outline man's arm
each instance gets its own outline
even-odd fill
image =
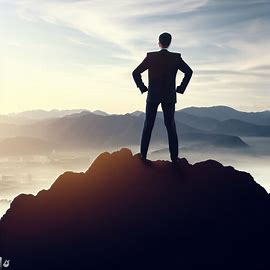
[[[183,94],[184,93],[189,82],[192,76],[193,72],[193,71],[184,61],[181,56],[181,54],[179,54],[178,67],[178,69],[184,73],[185,74],[183,79],[180,85],[178,86],[177,87],[176,92],[179,93]]]
[[[142,80],[141,73],[148,69],[148,53],[145,58],[142,62],[132,73],[133,78],[138,88],[140,89],[141,93],[143,93],[147,91],[148,90],[146,86],[144,84]]]

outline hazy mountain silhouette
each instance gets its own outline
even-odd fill
[[[136,116],[141,116],[145,114],[144,112],[137,110],[133,112],[132,111],[131,115]],[[159,111],[158,113],[160,113]]]
[[[40,191],[36,196],[29,194],[21,194],[12,201],[10,208],[2,218],[0,224],[0,253],[3,258],[11,259],[12,269],[156,269],[269,269],[270,264],[268,251],[269,239],[269,195],[248,173],[239,171],[230,166],[225,166],[213,160],[208,160],[191,165],[184,158],[178,168],[167,161],[156,161],[149,165],[142,163],[138,155],[133,155],[127,148],[117,152],[100,154],[85,173],[66,172],[59,176],[49,189]]]
[[[60,110],[55,109],[51,110],[34,110],[26,111],[15,113],[10,113],[6,115],[0,115],[0,124],[30,124],[35,122],[39,120],[42,120],[58,118],[66,116],[70,116],[79,114],[81,115],[91,113],[90,111],[86,109],[78,109]],[[105,112],[100,110],[96,110],[92,112],[93,113],[99,115],[109,115]]]
[[[103,146],[116,146],[135,145],[139,143],[143,126],[143,118],[133,116],[129,114],[123,115],[112,115],[104,116],[89,114],[74,120],[66,117],[54,122],[47,128],[48,132],[48,136],[51,136],[56,139],[60,139],[66,141],[69,145],[72,141],[73,145],[77,143],[80,145],[84,145],[96,147]],[[163,142],[167,141],[166,132],[162,121],[158,119],[153,132],[153,142]],[[176,127],[183,132],[201,132],[200,130],[193,128],[179,122]],[[58,128],[61,127],[61,130]]]
[[[270,137],[270,125],[268,126],[259,125],[253,124],[239,120],[235,119],[229,119],[231,120],[227,120],[217,123],[216,127],[211,131],[218,133],[235,135],[240,136],[255,136],[266,137]]]
[[[249,145],[242,141],[239,137],[235,136],[222,135],[218,134],[202,134],[190,133],[186,133],[180,135],[181,142],[188,143],[194,142],[192,143],[194,144],[190,145],[180,146],[180,149],[186,151],[196,151],[200,152],[206,150],[206,149],[213,150],[213,147],[219,149],[217,148],[222,148],[238,150],[243,149],[245,150],[249,149]],[[168,148],[164,148],[151,152],[155,154],[160,153],[166,153],[168,152]]]
[[[14,124],[18,125],[29,124],[36,122],[35,121],[34,119],[23,117],[16,117],[5,115],[0,115],[0,125],[6,124],[10,125],[8,124]]]
[[[201,108],[193,107],[183,109],[175,112],[175,118],[178,122],[189,125],[191,127],[199,129],[209,133],[224,134],[228,134],[238,136],[245,136],[270,137],[270,114],[268,111],[262,112],[250,113],[240,112],[233,109],[229,107],[221,106],[214,107],[205,107]],[[162,119],[163,117],[162,112],[158,112],[157,116]]]
[[[47,142],[47,149],[64,150],[75,150],[95,148],[120,147],[126,147],[132,145],[138,145],[140,141],[144,118],[144,113],[139,111],[124,115],[118,114],[110,115],[102,111],[92,111],[82,110],[62,110],[42,111],[42,110],[19,113],[17,118],[8,116],[9,118],[18,119],[18,124],[0,123],[0,138],[4,139],[12,137],[34,137]],[[180,147],[189,147],[189,150],[197,151],[200,143],[204,143],[203,148],[219,147],[241,149],[248,145],[240,137],[245,136],[270,137],[270,125],[255,124],[251,121],[258,123],[270,121],[269,111],[253,113],[240,112],[231,108],[224,106],[198,108],[194,107],[188,108],[175,112],[175,116],[178,134],[180,141]],[[163,117],[162,112],[158,112],[151,143],[167,143],[167,134],[163,122]],[[21,154],[23,154],[28,151],[20,152],[20,149],[25,149],[23,141],[16,139],[12,139],[8,145],[14,149],[13,145],[17,145],[17,151],[7,149],[7,153],[11,152]],[[31,118],[19,118],[32,115],[31,114],[35,115],[36,119]],[[38,146],[32,154],[40,154]],[[184,146],[181,143],[194,143],[194,145]],[[247,119],[248,120],[230,119],[230,117]],[[39,118],[52,116],[41,120]],[[57,115],[66,115],[62,117],[57,117]]]
[[[197,116],[202,117],[209,117],[221,121],[232,119],[242,120],[243,121],[259,125],[270,125],[270,111],[268,110],[260,112],[245,112],[239,111],[227,106],[214,106],[210,107],[188,107],[181,110],[179,111],[183,112]]]
[[[44,140],[51,141],[53,145],[60,144],[68,149],[73,149],[89,147],[100,147],[123,146],[135,145],[139,144],[143,125],[144,117],[137,117],[130,114],[122,115],[110,115],[104,116],[85,111],[78,113],[59,118],[42,120],[32,124],[19,126],[15,125],[5,126],[6,129],[0,130],[0,136],[5,137],[15,136],[36,137]],[[192,127],[184,123],[176,121],[177,130],[180,138],[186,141],[208,141],[208,144],[217,145],[215,141],[223,142],[223,146],[230,145],[232,141],[236,142],[235,137],[221,134],[209,134],[207,131]],[[167,134],[162,119],[157,118],[155,124],[151,141],[154,143],[167,143]],[[246,144],[238,138],[239,145]]]
[[[208,117],[204,117],[194,116],[194,115],[183,112],[181,110],[175,112],[175,120],[181,123],[183,123],[187,124],[192,127],[195,127],[202,130],[206,131],[210,131],[215,128],[219,122],[218,120]],[[163,115],[162,112],[158,112],[157,117],[163,119]]]
[[[198,141],[208,145],[223,147],[229,147],[233,148],[240,147],[247,147],[248,145],[239,138],[240,137],[227,135],[217,134],[202,134],[190,133],[186,133],[180,136],[183,141],[193,142],[191,141]]]
[[[213,107],[204,107],[200,108],[196,107],[191,107],[176,111],[175,114],[175,118],[178,122],[189,125],[191,127],[195,128],[212,133],[229,134],[237,136],[270,136],[269,130],[270,130],[270,111],[250,113],[241,112],[226,106],[215,106]],[[131,113],[135,116],[143,117],[145,113],[138,111]],[[163,119],[163,115],[160,110],[156,116]]]
[[[10,133],[6,127],[2,135],[13,133],[13,136],[25,136],[29,135],[58,142],[66,143],[66,142],[75,147],[80,145],[85,146],[85,145],[92,146],[117,145],[139,144],[143,124],[143,118],[133,116],[129,114],[123,115],[113,115],[103,116],[88,112],[79,113],[56,119],[48,119],[29,125],[19,126],[13,125],[9,128],[12,128]],[[161,120],[158,120],[155,126],[153,137],[153,141],[163,141],[167,140],[165,128]],[[183,132],[202,132],[199,130],[180,123],[177,128]]]
[[[109,114],[103,111],[99,110],[96,110],[92,112],[94,113],[94,114],[106,116],[106,115],[110,115]]]
[[[46,111],[48,110],[35,110],[25,111],[17,113],[11,113],[7,115],[14,118],[24,117],[32,119],[36,119],[41,120],[51,118],[55,118],[62,117],[64,116],[82,112],[83,111],[87,111],[84,109],[79,109],[61,110],[53,109],[53,110]]]
[[[60,149],[59,145],[48,141],[37,138],[31,137],[11,137],[13,138],[8,138],[1,140],[0,141],[0,156],[15,155],[22,155],[37,154],[41,155],[50,153],[54,150],[56,149]]]
[[[199,119],[206,121],[206,124],[197,128],[207,129],[212,128],[208,126],[217,122],[214,120],[222,121],[231,119],[235,119],[259,125],[270,125],[270,111],[268,110],[260,112],[245,112],[239,111],[230,107],[219,105],[221,106],[203,107],[189,107],[179,110],[175,112],[175,116],[178,121],[186,123],[188,121],[191,126],[195,126],[191,123],[195,120],[195,124],[200,124]],[[29,123],[33,122],[33,120],[42,120],[52,118],[57,118],[82,112],[91,112],[86,109],[60,110],[54,109],[49,111],[43,110],[36,110],[20,112],[16,113],[12,113],[5,115],[0,115],[0,123],[20,124]],[[110,115],[102,110],[96,110],[92,112],[99,115]],[[144,115],[144,112],[140,111],[136,111],[131,113],[134,116]],[[162,116],[160,111],[157,116]],[[199,117],[200,118],[195,118],[191,116]]]
[[[216,126],[219,122],[219,121],[213,118],[200,116],[200,117],[195,116],[184,112],[182,111],[176,111],[175,113],[175,117],[177,121],[184,123],[189,123],[190,126],[199,128],[200,129],[209,131],[216,127]]]
[[[5,123],[0,123],[0,138],[4,138],[9,137],[19,136],[27,134],[27,133],[24,132],[25,127],[29,125],[21,125]]]

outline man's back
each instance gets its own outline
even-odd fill
[[[140,155],[143,161],[146,161],[147,154],[152,131],[154,124],[159,104],[161,103],[164,117],[164,123],[167,129],[169,145],[170,156],[173,163],[177,164],[180,160],[178,156],[178,138],[174,118],[176,98],[176,92],[183,94],[189,82],[192,75],[192,70],[183,60],[180,53],[175,53],[167,51],[167,49],[171,42],[171,34],[164,32],[159,37],[159,43],[160,51],[148,52],[146,57],[142,62],[132,73],[135,82],[141,93],[148,92],[144,125],[141,141]],[[176,88],[175,80],[178,69],[182,71],[185,75],[180,85]],[[144,84],[142,80],[141,73],[146,70],[148,70],[148,89]]]
[[[133,72],[133,76],[136,83],[139,88],[144,86],[141,80],[140,74],[148,68],[148,91],[147,102],[169,102],[176,103],[176,84],[175,82],[177,71],[180,70],[185,73],[185,77],[181,84],[184,91],[193,71],[189,67],[183,60],[180,53],[171,52],[166,49],[161,49],[160,51],[148,52],[146,57],[143,61]]]
[[[147,101],[152,102],[160,101],[161,102],[176,102],[175,81],[181,56],[177,53],[172,53],[165,49],[155,52],[150,52],[147,54],[148,62],[148,94]]]

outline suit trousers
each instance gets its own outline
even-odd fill
[[[162,112],[163,110],[164,123],[166,127],[168,136],[170,156],[172,161],[178,157],[178,139],[175,122],[174,118],[175,108],[175,103],[169,103],[161,102]],[[142,135],[141,140],[141,145],[140,152],[142,157],[146,158],[148,149],[155,120],[159,103],[147,102],[146,105],[146,111],[145,118]]]

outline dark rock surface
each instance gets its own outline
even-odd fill
[[[113,153],[101,153],[85,173],[66,172],[59,176],[48,190],[41,190],[37,195],[21,194],[14,199],[10,208],[2,218],[0,224],[0,256],[11,261],[9,269],[203,269],[269,269],[268,247],[269,239],[269,195],[248,173],[239,171],[230,166],[225,166],[213,160],[209,160],[190,165],[184,157],[178,167],[167,161],[156,161],[146,165],[127,148]]]

